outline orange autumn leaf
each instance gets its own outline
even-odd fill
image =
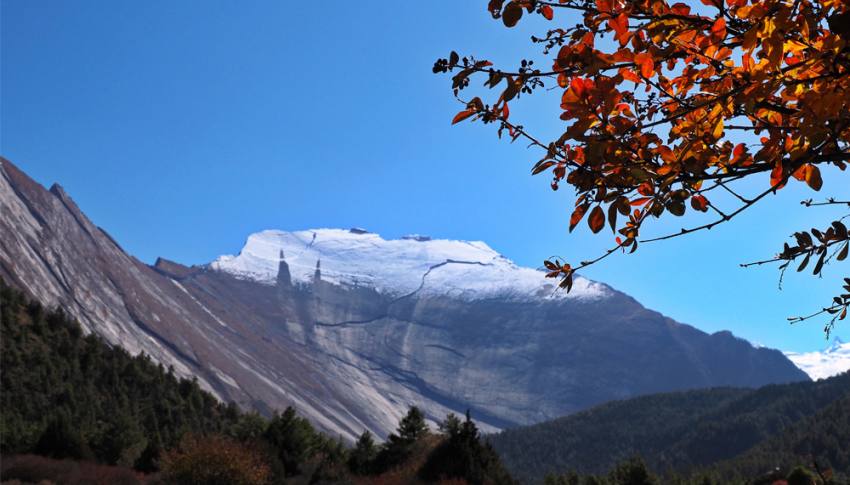
[[[820,171],[817,166],[809,164],[804,167],[806,168],[805,175],[805,181],[813,190],[818,191],[822,188],[823,182],[821,176]]]
[[[569,231],[571,232],[581,220],[584,216],[586,212],[590,205],[586,203],[580,205],[576,207],[571,215],[570,220]]]
[[[455,124],[468,118],[476,113],[476,111],[472,109],[468,109],[460,112],[456,114],[452,121],[452,124]]]
[[[641,75],[646,78],[651,78],[654,73],[654,61],[651,55],[646,53],[641,53],[634,56],[634,63],[639,66]]]
[[[782,163],[779,161],[771,171],[770,176],[770,186],[779,189],[784,186],[784,175]]]
[[[713,24],[711,28],[711,34],[714,39],[721,39],[726,36],[726,21],[724,17],[719,17]]]
[[[621,14],[608,20],[608,25],[615,33],[615,39],[619,42],[621,47],[626,45],[631,37],[631,32],[629,32],[629,17],[624,13]]]
[[[641,82],[641,78],[633,71],[629,68],[623,67],[617,72],[625,79],[637,83]]]

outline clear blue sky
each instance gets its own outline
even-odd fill
[[[528,175],[538,152],[497,139],[491,127],[467,123],[452,127],[449,122],[459,107],[451,96],[448,77],[430,74],[433,61],[453,49],[514,63],[529,46],[528,36],[549,26],[541,18],[509,31],[486,14],[486,1],[374,2],[2,0],[2,98],[0,138],[2,153],[44,185],[59,181],[93,220],[110,232],[129,252],[149,263],[159,255],[185,263],[206,263],[221,254],[238,252],[248,233],[268,228],[291,229],[361,226],[390,238],[413,232],[437,237],[482,240],[522,265],[536,266],[555,253],[576,260],[593,256],[610,243],[611,235],[592,237],[585,228],[568,237],[567,222],[573,195],[567,190],[550,192],[547,178]],[[796,184],[728,226],[668,242],[644,246],[636,255],[617,257],[590,269],[584,274],[625,291],[649,307],[707,331],[727,329],[754,342],[790,350],[813,350],[825,346],[819,321],[791,327],[784,319],[827,304],[847,266],[829,268],[824,279],[788,273],[783,291],[778,291],[776,268],[740,269],[737,264],[773,255],[791,232],[828,220],[828,210],[800,209],[798,201],[814,194]],[[551,98],[512,105],[512,117],[545,135],[561,129]],[[823,195],[846,192],[847,176],[825,182]],[[850,333],[846,323],[836,333],[846,339]]]

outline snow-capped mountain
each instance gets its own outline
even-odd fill
[[[398,297],[416,292],[424,296],[447,296],[471,300],[493,298],[529,300],[551,298],[599,299],[611,294],[606,286],[580,277],[576,278],[571,293],[556,290],[556,280],[546,279],[543,271],[518,266],[480,241],[434,240],[427,236],[415,235],[388,240],[359,228],[346,229],[322,229],[292,232],[266,231],[250,235],[239,256],[223,256],[210,264],[211,268],[267,284],[276,284],[281,260],[287,263],[293,283],[310,284],[320,269],[322,279],[333,284],[368,287],[386,295]]]
[[[0,278],[47,305],[60,305],[89,331],[134,353],[144,352],[183,376],[194,376],[218,397],[267,413],[292,405],[319,427],[350,440],[366,429],[385,437],[410,405],[419,405],[433,421],[469,409],[487,431],[563,416],[605,401],[649,393],[720,385],[749,386],[809,379],[779,351],[756,348],[724,331],[710,335],[644,308],[632,298],[605,285],[578,278],[570,295],[558,292],[539,270],[517,266],[482,242],[432,240],[418,235],[391,241],[361,230],[267,231],[250,236],[238,256],[224,256],[206,266],[188,267],[161,258],[151,267],[128,255],[105,231],[92,223],[58,184],[46,190],[9,162],[0,158]]]
[[[822,379],[836,375],[850,370],[850,343],[843,342],[840,338],[836,337],[828,347],[822,351],[804,353],[786,352],[785,355],[801,369],[809,375],[814,380]]]

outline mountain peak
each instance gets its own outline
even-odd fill
[[[612,291],[606,286],[580,277],[576,278],[571,293],[557,289],[557,280],[546,279],[543,271],[517,265],[481,241],[434,239],[428,236],[410,235],[397,239],[384,239],[380,235],[357,228],[347,230],[325,228],[296,231],[267,230],[250,235],[243,249],[235,256],[221,256],[210,264],[211,268],[229,273],[241,278],[273,285],[276,280],[281,251],[283,251],[294,283],[309,283],[313,277],[317,261],[322,260],[322,279],[333,284],[370,287],[380,292],[400,296],[417,292],[445,295],[468,300],[497,297],[517,299],[562,298],[598,299],[608,296]]]
[[[824,352],[829,353],[840,351],[846,344],[840,337],[836,336],[831,343]]]
[[[825,350],[805,353],[786,352],[786,356],[813,379],[822,379],[845,372],[850,370],[850,343],[844,343],[840,338],[835,337],[832,343]]]

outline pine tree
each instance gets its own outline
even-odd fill
[[[398,437],[408,443],[412,443],[424,436],[428,433],[428,427],[425,422],[424,415],[418,407],[412,405],[407,414],[401,420],[398,427],[397,432]]]
[[[460,420],[456,414],[450,412],[443,421],[439,423],[439,430],[444,434],[449,436],[453,436],[460,432],[461,424]]]
[[[457,478],[471,484],[511,484],[515,483],[503,466],[498,456],[489,443],[482,443],[478,429],[467,410],[464,422],[460,422],[456,415],[450,414],[440,426],[448,436],[431,454],[420,472],[420,477],[426,480],[437,480],[443,478]]]
[[[349,460],[349,467],[352,472],[358,474],[363,475],[371,473],[374,467],[373,461],[375,460],[378,450],[371,433],[366,429],[360,436],[356,443],[354,448],[351,452]]]
[[[420,439],[428,434],[428,428],[421,410],[415,406],[412,406],[404,417],[402,417],[395,433],[390,434],[379,453],[376,461],[376,472],[382,472],[391,468],[405,461],[410,455],[414,444]]]
[[[72,426],[71,421],[66,412],[60,411],[52,421],[48,424],[37,443],[34,451],[38,454],[55,458],[91,459],[93,454],[78,430]]]
[[[616,466],[609,474],[609,478],[612,483],[619,485],[653,485],[657,482],[654,476],[650,473],[642,459],[638,458],[634,458]]]
[[[295,475],[301,472],[301,466],[316,448],[318,436],[312,426],[307,420],[296,415],[295,409],[290,406],[281,414],[275,414],[270,421],[264,435],[265,439],[277,450],[277,458],[282,462],[287,476]]]

